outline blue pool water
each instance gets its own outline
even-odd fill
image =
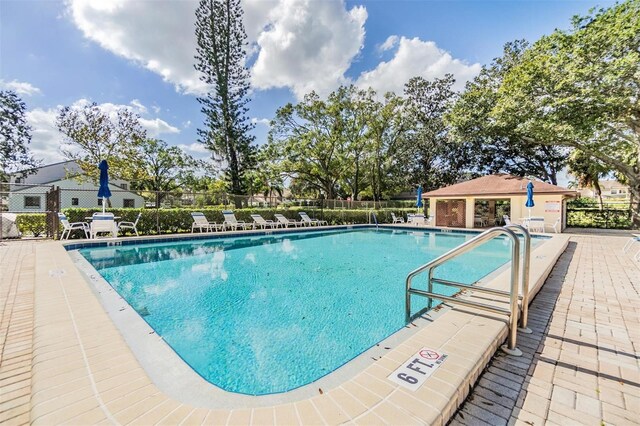
[[[347,231],[304,232],[287,234],[85,249],[79,251],[109,283],[192,368],[208,381],[228,391],[254,395],[282,392],[310,383],[332,371],[404,326],[405,276],[412,270],[474,236],[469,234],[395,230],[355,229]],[[504,239],[496,239],[439,268],[436,277],[472,283],[509,261],[510,242]],[[418,310],[426,305],[426,298],[415,297],[412,305]],[[436,288],[445,294],[451,294],[456,290]],[[415,287],[425,280],[417,279]]]

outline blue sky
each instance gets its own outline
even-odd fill
[[[432,78],[451,72],[458,78],[460,88],[478,72],[480,66],[500,54],[504,43],[521,37],[531,41],[558,28],[569,29],[571,16],[585,13],[593,6],[609,6],[613,2],[571,1],[430,1],[244,0],[245,23],[251,48],[249,61],[254,89],[249,113],[255,122],[257,143],[265,143],[269,122],[278,107],[297,100],[311,89],[325,95],[342,84],[353,83],[364,87],[370,85],[379,91],[400,91],[409,77],[416,75]],[[59,149],[62,139],[53,125],[57,107],[95,101],[108,110],[124,104],[139,114],[150,134],[182,147],[195,156],[207,156],[197,142],[196,129],[203,122],[196,96],[203,89],[193,69],[193,13],[197,3],[189,0],[173,1],[110,0],[26,1],[2,0],[0,4],[0,87],[17,90],[27,104],[29,122],[35,128],[32,148],[37,156],[48,162],[62,159]]]

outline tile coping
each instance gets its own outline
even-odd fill
[[[244,409],[250,410],[252,417],[258,406],[267,407],[294,401],[294,405],[327,399],[318,394],[321,387],[325,396],[336,395],[348,387],[353,390],[353,384],[360,384],[361,393],[371,392],[361,383],[373,379],[377,386],[391,389],[390,394],[380,396],[378,402],[364,406],[365,410],[357,416],[347,415],[346,420],[357,420],[371,411],[379,417],[388,405],[412,414],[414,420],[424,418],[415,414],[415,404],[398,402],[390,404],[388,400],[391,394],[421,400],[440,413],[433,421],[437,423],[445,423],[464,399],[474,381],[508,333],[505,318],[464,307],[454,307],[425,315],[413,328],[403,329],[369,351],[330,374],[323,383],[318,381],[290,393],[256,397],[234,394],[218,389],[200,377],[200,389],[209,388],[208,396],[197,400],[190,399],[189,392],[173,392],[155,373],[142,371],[143,377],[149,377],[162,396],[186,405],[217,409],[231,409],[232,413]],[[74,326],[74,334],[81,354],[74,364],[75,369],[88,371],[91,378],[92,362],[84,353],[90,345],[109,352],[116,346],[125,358],[132,358],[132,350],[138,358],[134,364],[147,362],[139,356],[139,349],[165,347],[156,353],[155,361],[176,358],[183,364],[166,367],[165,372],[177,368],[179,376],[187,369],[197,376],[164,342],[157,346],[159,337],[148,334],[150,327],[131,309],[120,310],[124,303],[114,291],[105,288],[106,282],[100,283],[94,269],[94,276],[81,274],[64,250],[76,250],[77,244],[50,242],[38,248],[36,304],[36,332],[34,357],[48,352],[47,348],[55,341],[56,326],[47,319],[46,311],[70,315]],[[423,345],[446,351],[450,357],[417,393],[412,394],[387,381],[386,376]],[[531,294],[535,295],[566,246],[569,238],[560,234],[549,237],[545,243],[533,249],[531,262]],[[50,412],[42,409],[44,402],[37,397],[45,392],[55,393],[60,384],[54,381],[39,384],[38,377],[45,363],[34,363],[34,381],[32,409],[32,421],[51,419]],[[482,280],[482,284],[496,288],[507,288],[509,271],[504,270]],[[101,409],[107,418],[117,414],[101,401],[101,382],[92,382],[91,388],[97,408]],[[123,334],[124,338],[113,342],[96,343],[94,335],[98,331],[113,335]],[[41,288],[51,286],[47,291],[54,292],[56,286],[63,294],[53,300],[43,300]],[[424,401],[419,395],[434,392],[441,394],[441,399]],[[96,305],[99,299],[104,309],[87,309],[75,299]],[[380,226],[384,228],[431,230],[435,228],[398,226]],[[222,237],[252,234],[257,232],[245,231],[236,233],[216,234]],[[122,323],[135,323],[134,316],[138,318],[138,324],[127,331],[121,327]],[[356,400],[362,401],[367,398],[357,392],[349,394]],[[163,235],[155,238],[144,238],[145,242],[161,242]],[[324,227],[324,229],[343,229],[348,227]],[[132,340],[136,334],[147,339]],[[299,420],[304,423],[302,414],[297,410]],[[314,406],[322,414],[319,401]],[[393,348],[387,351],[380,348],[385,346]],[[292,396],[282,400],[282,394]],[[72,289],[75,297],[68,297]],[[114,312],[125,314],[114,317]],[[109,245],[107,240],[99,245]],[[82,328],[77,324],[82,318]],[[105,297],[112,300],[105,304]],[[200,238],[212,238],[208,234]],[[109,359],[103,361],[110,365]],[[65,407],[56,407],[58,411]]]

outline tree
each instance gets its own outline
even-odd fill
[[[296,179],[299,186],[313,189],[331,199],[336,198],[339,182],[343,178],[346,165],[345,158],[345,141],[339,117],[339,105],[331,104],[323,100],[314,92],[310,92],[298,105],[288,104],[278,109],[269,134],[269,144],[272,155],[271,160],[278,164],[282,173],[292,179]]]
[[[574,150],[571,155],[568,164],[569,171],[576,177],[576,182],[579,187],[592,187],[599,199],[600,208],[603,209],[603,205],[602,192],[599,183],[600,179],[604,178],[610,173],[610,169],[608,169],[598,161],[578,150]]]
[[[577,149],[615,171],[628,182],[632,197],[636,204],[633,217],[634,226],[640,226],[640,0],[629,0],[609,8],[597,10],[587,16],[574,18],[571,31],[556,31],[550,35],[543,37],[524,53],[521,61],[505,75],[492,116],[499,124],[516,129],[518,136],[529,141],[535,141]]]
[[[78,107],[63,107],[59,112],[56,122],[57,128],[65,137],[65,146],[61,149],[65,157],[78,163],[84,174],[97,180],[99,176],[98,164],[102,160],[107,160],[109,164],[109,172],[111,177],[128,180],[137,180],[140,176],[140,148],[146,137],[146,132],[140,125],[138,116],[126,107],[121,107],[110,113],[103,110],[95,102]]]
[[[519,176],[532,176],[557,185],[557,174],[566,164],[568,149],[546,144],[519,136],[515,122],[506,123],[497,121],[490,115],[498,100],[498,91],[506,74],[519,63],[528,45],[523,39],[505,44],[503,55],[496,59],[488,66],[484,66],[478,76],[470,81],[446,118],[456,139],[462,143],[469,143],[474,167],[479,173],[497,173],[504,172]]]
[[[12,91],[0,91],[0,182],[7,181],[9,173],[21,170],[33,169],[38,166],[40,162],[34,159],[28,147],[31,141],[31,128],[28,124],[25,117],[26,107],[25,103]]]
[[[140,156],[142,177],[135,183],[139,188],[144,190],[168,192],[176,190],[189,180],[189,178],[196,173],[202,162],[195,159],[176,146],[170,146],[164,141],[156,139],[148,139],[142,142]]]
[[[413,77],[405,86],[405,104],[409,130],[404,139],[405,146],[404,153],[400,155],[400,159],[408,164],[411,183],[415,185],[421,184],[426,191],[438,188],[445,185],[454,183],[466,175],[469,162],[468,147],[465,143],[453,143],[449,133],[449,128],[443,119],[455,100],[455,94],[452,89],[454,80],[452,75],[448,74],[443,78],[437,78],[432,81],[428,81],[421,77]]]
[[[243,13],[239,0],[201,0],[196,12],[197,63],[195,67],[200,73],[200,79],[207,84],[209,90],[206,96],[198,98],[205,116],[205,129],[198,129],[199,140],[212,152],[215,158],[224,164],[230,191],[234,194],[246,194],[246,184],[243,180],[244,173],[253,166],[253,136],[249,133],[253,127],[247,115],[248,93],[250,89],[249,72],[244,65],[246,36],[243,24]]]
[[[413,153],[406,144],[402,144],[407,130],[407,123],[403,98],[391,93],[387,93],[383,101],[375,102],[369,123],[367,136],[370,140],[372,153],[370,164],[371,186],[374,201],[379,201],[384,197],[398,191],[407,186],[405,168],[406,162],[402,160]]]

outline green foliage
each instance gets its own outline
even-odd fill
[[[139,166],[141,162],[140,147],[146,136],[146,132],[139,123],[139,117],[126,107],[119,107],[113,115],[103,110],[95,102],[85,104],[80,107],[64,107],[60,110],[56,122],[57,129],[65,136],[65,144],[62,149],[63,154],[69,159],[76,160],[85,175],[97,180],[99,176],[99,170],[97,166],[101,160],[108,160],[110,177],[128,180],[135,180],[141,177]]]
[[[16,218],[16,223],[19,230],[23,235],[30,235],[36,237],[38,237],[46,233],[47,229],[46,218],[46,214],[42,213],[30,213],[26,214],[18,214]]]
[[[247,115],[250,89],[249,72],[245,65],[245,53],[246,35],[243,24],[243,11],[239,0],[201,0],[196,11],[196,25],[197,51],[195,68],[200,72],[200,78],[207,86],[209,91],[205,97],[198,98],[205,116],[205,129],[198,129],[199,140],[213,153],[217,160],[223,161],[226,165],[225,173],[232,193],[237,195],[246,193],[246,184],[244,174],[253,167],[254,157],[254,149],[252,145],[254,138],[251,134],[253,126]]]
[[[172,234],[190,232],[193,221],[190,213],[196,211],[204,213],[210,222],[222,223],[224,219],[222,213],[225,208],[199,208],[192,209],[109,209],[110,212],[119,217],[118,221],[135,221],[138,213],[143,212],[137,227],[139,235]],[[269,209],[263,208],[235,210],[234,213],[237,219],[249,223],[253,222],[250,215],[256,213],[268,220],[275,220],[274,214],[281,214],[291,219],[300,220],[299,211],[306,211],[311,217],[326,220],[333,225],[344,224],[369,223],[369,214],[373,211],[377,216],[379,223],[391,223],[391,212],[398,215],[415,212],[415,208],[405,209],[398,208],[394,209],[363,210],[331,209],[320,209],[316,206],[301,206],[287,208]],[[83,222],[95,212],[102,211],[98,209],[71,208],[63,210],[70,222]],[[40,216],[44,217],[44,215],[24,215],[28,216]]]
[[[514,128],[523,139],[578,149],[624,177],[635,200],[640,200],[640,0],[627,0],[610,8],[598,10],[585,17],[575,17],[571,31],[554,31],[551,35],[543,37],[524,53],[520,62],[505,75],[492,116],[502,125]],[[640,226],[640,211],[635,211],[634,223]]]
[[[19,98],[15,92],[6,90],[8,91],[0,91],[0,182],[6,181],[8,173],[35,167],[40,163],[33,158],[28,147],[31,141],[31,136],[32,128],[28,124],[26,120],[26,104]]]
[[[484,65],[478,76],[467,84],[465,89],[446,118],[458,143],[468,143],[473,161],[472,168],[482,173],[507,173],[519,176],[532,176],[557,185],[557,174],[563,167],[566,162],[567,148],[548,145],[543,141],[529,140],[519,135],[516,122],[498,121],[491,115],[499,96],[499,90],[506,75],[520,63],[528,45],[525,41],[520,40],[505,44],[503,55],[494,59],[490,65]]]

